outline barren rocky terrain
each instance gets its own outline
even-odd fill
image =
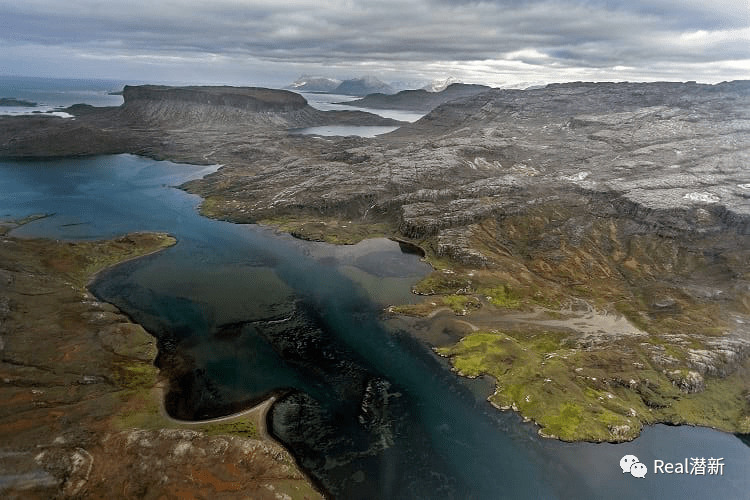
[[[635,437],[644,423],[665,422],[707,425],[734,432],[750,432],[750,388],[747,377],[750,333],[750,82],[733,82],[714,85],[687,83],[569,83],[531,90],[490,90],[443,104],[418,121],[378,138],[298,136],[288,129],[324,123],[386,124],[366,113],[318,112],[293,93],[205,89],[125,88],[125,105],[116,109],[71,108],[75,119],[15,117],[0,120],[0,156],[22,157],[128,152],[178,161],[224,165],[215,173],[182,187],[203,197],[202,213],[234,222],[268,222],[303,238],[345,243],[382,233],[421,247],[436,270],[414,289],[426,298],[421,304],[390,310],[426,323],[440,319],[445,335],[433,331],[437,352],[450,357],[457,371],[468,376],[493,375],[498,388],[490,400],[499,407],[513,408],[540,424],[542,434],[568,439],[620,441]]]

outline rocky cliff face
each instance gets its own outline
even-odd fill
[[[303,109],[307,105],[307,101],[300,95],[290,91],[248,87],[176,87],[146,85],[142,86],[125,86],[123,92],[124,103],[125,107],[135,106],[139,101],[158,102],[179,102],[202,105],[232,107],[254,112],[285,112]]]
[[[183,127],[214,128],[218,126],[235,127],[239,126],[272,129],[282,129],[351,122],[380,123],[384,120],[371,114],[357,113],[325,112],[312,108],[302,96],[290,91],[258,88],[214,87],[167,87],[146,85],[134,87],[126,86],[123,92],[124,103],[121,109],[122,115],[132,123],[167,128]]]

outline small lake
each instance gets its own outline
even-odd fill
[[[330,125],[326,126],[318,126],[295,129],[291,129],[290,133],[294,134],[326,136],[349,136],[372,137],[394,131],[400,127],[396,126],[364,126],[342,125]]]
[[[270,431],[296,455],[298,462],[340,499],[661,499],[746,499],[750,488],[750,447],[732,435],[704,428],[651,426],[634,442],[619,444],[564,443],[538,438],[534,427],[511,412],[498,412],[485,401],[488,388],[484,384],[455,376],[443,360],[406,332],[386,327],[382,320],[385,304],[413,300],[408,288],[430,269],[415,255],[401,252],[397,243],[379,238],[346,248],[301,241],[258,226],[232,224],[200,217],[195,210],[200,198],[171,187],[216,169],[120,155],[68,160],[16,162],[0,161],[0,218],[17,218],[36,213],[55,214],[15,230],[13,236],[76,239],[104,238],[136,230],[166,231],[177,236],[178,244],[158,254],[122,264],[100,275],[91,290],[144,325],[160,341],[159,365],[176,376],[166,403],[172,413],[183,418],[203,418],[234,412],[273,393],[284,394],[270,411]],[[695,457],[722,459],[723,475],[655,474],[653,460],[677,463]],[[650,470],[643,479],[622,473],[618,462],[626,454],[636,455]]]
[[[325,111],[334,110],[339,110],[348,111],[357,110],[369,112],[383,117],[395,119],[400,121],[413,122],[418,120],[423,117],[426,113],[413,111],[390,109],[381,109],[361,107],[357,107],[340,103],[359,99],[359,97],[336,94],[300,92],[312,107]]]
[[[397,110],[364,108],[345,105],[337,103],[359,99],[356,97],[336,94],[301,92],[310,105],[317,109],[325,111],[337,110],[344,111],[364,111],[384,117],[407,122],[413,122],[421,118],[425,113]],[[350,136],[373,137],[393,131],[399,128],[398,126],[363,126],[341,125],[331,125],[302,128],[290,130],[291,133],[295,134],[325,136]]]

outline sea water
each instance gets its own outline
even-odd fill
[[[413,122],[421,118],[425,113],[400,110],[377,109],[363,108],[346,105],[340,103],[358,99],[355,97],[335,94],[303,92],[301,93],[312,107],[325,111],[337,110],[342,111],[362,111],[406,122]],[[290,132],[297,134],[325,136],[350,136],[373,137],[396,130],[400,126],[365,126],[343,125],[328,125],[295,129]]]
[[[113,95],[121,90],[126,83],[119,81],[105,80],[64,79],[29,77],[0,76],[0,97],[17,99],[38,104],[34,107],[0,106],[0,115],[15,115],[37,113],[52,113],[66,117],[58,110],[75,104],[84,103],[96,106],[120,106],[123,101],[122,95]]]

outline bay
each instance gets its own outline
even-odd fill
[[[289,132],[293,134],[308,135],[331,136],[347,136],[374,137],[378,135],[387,133],[396,130],[399,126],[367,126],[345,125],[328,125],[326,126],[320,126],[292,129]]]

